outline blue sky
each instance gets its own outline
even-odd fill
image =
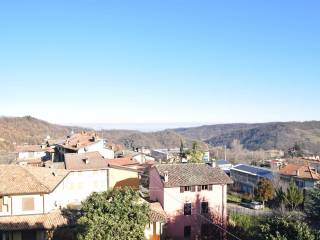
[[[151,123],[192,122],[211,123],[234,122],[257,122],[299,120],[320,120],[319,102],[320,74],[320,1],[271,0],[267,1],[253,0],[190,1],[182,0],[74,0],[31,0],[25,1],[5,0],[0,2],[0,115],[18,116],[30,115],[57,123]]]

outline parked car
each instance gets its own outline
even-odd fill
[[[262,203],[256,201],[252,201],[249,205],[250,208],[257,210],[263,209],[264,207]]]
[[[259,210],[264,208],[263,204],[259,202],[255,201],[250,201],[252,202],[241,202],[241,205],[245,207],[250,208],[255,210]]]

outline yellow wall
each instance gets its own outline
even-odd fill
[[[133,183],[135,187],[136,186],[139,180],[139,177],[138,172],[132,169],[120,168],[116,168],[110,167],[109,170],[109,182],[108,180],[109,186],[110,188],[122,186],[127,185],[131,186]]]

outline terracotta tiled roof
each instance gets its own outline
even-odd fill
[[[133,160],[129,157],[126,157],[122,158],[117,158],[109,160],[106,160],[107,164],[111,165],[120,166],[121,166],[138,165],[139,163],[137,161]]]
[[[69,172],[65,170],[59,169],[54,169],[39,167],[35,167],[15,165],[0,165],[0,196],[7,195],[21,194],[40,193],[48,193],[52,192],[57,185],[66,177]]]
[[[79,149],[93,144],[100,140],[102,140],[97,137],[97,135],[93,133],[77,133],[79,134],[74,134],[67,139],[61,146],[68,149],[75,150],[75,151]]]
[[[283,175],[289,176],[293,176],[297,178],[307,179],[320,180],[320,174],[319,174],[312,169],[311,170],[310,166],[295,164],[288,164],[279,171],[280,174]]]
[[[154,166],[158,171],[160,175],[165,187],[169,187],[188,186],[197,185],[218,184],[229,184],[233,182],[220,168],[216,167],[212,167],[205,164],[185,163],[187,164],[162,164]],[[168,171],[168,182],[164,182],[164,173]]]
[[[139,190],[139,179],[137,178],[128,178],[117,182],[114,187],[115,188],[130,187],[134,189]]]
[[[18,216],[10,216],[0,217],[0,231],[12,231],[23,230],[44,229],[51,229],[62,226],[67,225],[70,223],[68,217],[64,216],[61,212],[62,211],[55,211],[45,214],[30,215]]]
[[[151,223],[152,222],[166,222],[167,218],[167,216],[160,203],[158,202],[152,202],[154,203],[150,203],[150,211],[149,215]]]
[[[81,154],[73,153],[69,154],[65,154],[65,165],[67,170],[88,170],[99,169],[103,169],[108,167],[108,165],[106,161],[99,152],[89,152]]]

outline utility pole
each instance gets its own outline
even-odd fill
[[[226,146],[225,144],[224,146],[224,150],[225,160],[227,160]]]

